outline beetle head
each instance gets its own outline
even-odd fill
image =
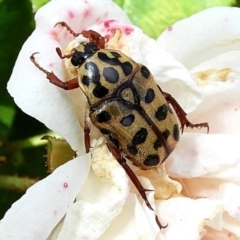
[[[73,49],[73,53],[71,58],[71,62],[75,67],[80,66],[83,62],[97,51],[99,50],[98,46],[96,44],[92,43],[81,43],[77,48]]]

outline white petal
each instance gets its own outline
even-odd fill
[[[124,170],[118,163],[109,151],[106,145],[101,145],[94,149],[92,156],[92,166],[95,173],[91,172],[90,173],[86,182],[79,194],[75,203],[69,208],[60,233],[58,239],[84,239],[84,237],[91,240],[98,239],[109,226],[112,220],[121,212],[129,191],[129,181]]]
[[[188,119],[193,123],[202,122],[208,122],[210,130],[210,133],[240,134],[240,126],[239,122],[240,116],[240,86],[235,86],[235,89],[224,92],[221,92],[210,96],[206,96],[204,100],[198,107],[196,111],[192,112],[188,115]],[[206,132],[206,130],[202,128],[201,132]],[[214,88],[214,84],[212,87]]]
[[[240,221],[233,218],[226,213],[224,213],[223,216],[223,227],[229,232],[230,232],[229,236],[234,235],[232,236],[237,236],[238,238],[236,239],[239,239],[240,237]]]
[[[194,177],[203,176],[210,173],[214,174],[215,173],[217,174],[224,169],[233,166],[234,163],[239,160],[239,150],[240,134],[231,134],[227,135],[223,134],[206,134],[184,133],[179,143],[175,149],[166,162],[166,169],[169,175],[173,177],[179,177],[190,178]]]
[[[154,234],[155,231],[153,230],[148,218],[142,207],[139,203],[137,199],[135,194],[130,193],[127,199],[123,209],[116,219],[113,220],[110,226],[102,236],[99,240],[111,239],[112,240],[120,240],[124,239],[139,240],[139,239],[146,240],[150,240],[155,239],[156,233]]]
[[[196,198],[205,197],[214,200],[219,200],[223,204],[224,210],[228,212],[229,215],[233,218],[234,218],[240,222],[240,187],[238,184],[226,181],[224,181],[220,179],[212,179],[209,177],[205,177],[207,178],[202,178],[186,179],[182,180],[184,188],[183,192],[184,191],[188,193],[191,197]]]
[[[223,223],[223,228],[235,234],[240,237],[240,191],[239,180],[238,184],[221,180],[222,179],[211,179],[211,177],[207,178],[182,179],[182,183],[184,187],[183,193],[186,193],[193,198],[205,197],[209,199],[221,201],[224,210]],[[229,172],[230,174],[230,169]]]
[[[239,240],[239,238],[231,232],[225,230],[219,231],[215,230],[211,228],[207,228],[207,231],[202,239],[203,240],[210,240],[221,239],[225,240],[223,239],[234,240]]]
[[[194,67],[191,71],[193,78],[200,88],[200,91],[205,94],[210,95],[222,93],[233,90],[240,89],[240,67],[238,63],[240,56],[240,51],[232,51],[225,53],[221,54],[202,63]],[[238,95],[239,97],[239,92]]]
[[[79,32],[100,21],[105,20],[113,19],[122,21],[130,23],[129,19],[123,10],[117,5],[110,0],[103,0],[99,1],[95,0],[89,0],[85,1],[79,0],[67,0],[69,1],[61,0],[51,0],[48,4],[44,5],[41,9],[39,9],[35,17],[37,25],[36,27],[42,29],[52,29],[54,25],[58,22],[65,22],[69,24],[74,31]]]
[[[34,117],[45,124],[49,128],[56,132],[68,141],[74,150],[82,151],[84,146],[82,140],[83,132],[78,122],[69,98],[67,92],[49,83],[44,73],[35,67],[30,60],[30,55],[35,51],[42,51],[36,57],[37,62],[50,72],[54,69],[54,71],[59,77],[63,76],[63,72],[61,70],[61,62],[56,54],[47,54],[54,51],[57,46],[55,40],[45,36],[42,32],[35,30],[31,37],[25,43],[19,55],[11,77],[8,83],[8,90],[13,97],[17,105],[28,114]],[[48,44],[44,44],[45,48],[43,52],[37,45],[44,45],[41,43],[46,41],[47,38]],[[48,61],[43,64],[46,59]]]
[[[67,1],[63,0],[51,1],[38,11],[36,15],[37,28],[24,44],[16,62],[12,75],[8,83],[8,90],[13,97],[16,103],[23,111],[41,121],[49,128],[56,132],[68,141],[74,150],[77,150],[82,153],[84,149],[83,138],[83,134],[69,97],[67,92],[49,83],[45,74],[35,67],[30,60],[31,53],[40,52],[35,56],[37,62],[44,68],[49,71],[53,71],[61,80],[65,81],[62,66],[62,62],[56,53],[55,49],[61,45],[65,41],[73,38],[70,33],[60,27],[53,27],[58,21],[66,21],[74,30],[79,32],[88,27],[92,24],[105,19],[112,18],[128,21],[127,17],[121,9],[111,1],[105,0],[101,2],[90,0],[88,2],[71,0]]]
[[[240,9],[231,7],[216,7],[207,9],[190,17],[176,23],[167,29],[158,39],[158,43],[165,47],[174,57],[182,63],[189,69],[215,56],[225,52],[232,51],[240,49],[240,42],[238,41],[240,33]]]
[[[201,236],[204,226],[207,225],[219,230],[221,229],[222,207],[219,201],[213,201],[206,199],[199,199],[195,200],[188,198],[181,197],[171,198],[172,199],[162,201],[158,201],[157,206],[157,210],[161,219],[168,224],[167,228],[162,230],[163,235],[164,235],[166,240],[186,239],[190,240],[194,240],[201,239]]]
[[[2,239],[33,240],[31,239],[39,240],[46,239],[52,230],[65,214],[83,185],[89,172],[90,164],[90,154],[86,154],[78,157],[74,160],[70,161],[58,168],[50,175],[46,178],[40,181],[28,189],[25,195],[21,199],[14,203],[10,209],[9,209],[0,223],[0,235]]]

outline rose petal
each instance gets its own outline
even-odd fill
[[[11,77],[8,83],[8,90],[13,97],[17,105],[19,105],[23,111],[41,121],[49,128],[56,132],[68,141],[73,149],[83,153],[83,137],[82,130],[79,124],[67,92],[50,84],[46,78],[46,75],[34,66],[30,59],[31,54],[35,52],[40,52],[35,56],[37,62],[44,68],[49,71],[53,71],[60,79],[64,80],[62,62],[56,53],[55,49],[60,46],[59,37],[62,31],[61,27],[53,28],[57,22],[66,21],[76,31],[80,31],[98,21],[111,18],[123,20],[128,22],[128,19],[123,11],[111,1],[105,0],[101,2],[92,0],[84,1],[64,0],[51,1],[39,10],[36,15],[37,28],[25,43],[19,55]],[[73,38],[70,33],[66,33],[66,29],[64,38],[61,38],[61,45],[64,39],[69,40],[69,36]]]
[[[240,187],[238,184],[226,181],[220,179],[202,178],[195,178],[193,179],[183,179],[182,182],[184,187],[183,191],[193,198],[205,197],[214,200],[219,200],[223,204],[224,210],[228,212],[229,216],[233,217],[234,218],[240,222]],[[239,228],[239,235],[240,233],[240,226]]]
[[[210,129],[210,133],[240,134],[240,126],[239,122],[240,116],[240,87],[237,87],[236,89],[226,92],[219,93],[214,95],[205,97],[204,101],[200,104],[196,111],[192,112],[188,115],[188,119],[193,123],[198,122],[208,122]],[[202,129],[202,133],[204,130],[206,133],[206,130]],[[227,150],[229,145],[227,145],[226,152]]]
[[[17,239],[19,240],[46,239],[52,230],[64,215],[69,207],[73,202],[77,194],[83,185],[89,172],[90,164],[90,154],[86,154],[73,159],[75,160],[70,161],[56,169],[53,173],[46,178],[40,181],[28,189],[25,195],[21,199],[14,203],[10,209],[9,209],[0,223],[0,234],[2,239]]]
[[[155,239],[156,233],[160,230],[153,230],[151,223],[150,224],[149,219],[146,215],[146,212],[144,212],[142,207],[139,203],[137,199],[135,194],[130,193],[127,198],[124,206],[122,211],[111,223],[110,227],[106,231],[99,239],[100,240],[110,239],[113,240],[120,240],[124,239],[139,240],[139,239],[150,240]],[[152,219],[155,221],[155,218]]]
[[[190,71],[192,75],[194,80],[199,84],[200,89],[204,94],[211,95],[219,93],[226,92],[239,88],[240,88],[240,67],[238,63],[238,59],[240,59],[240,51],[231,51],[216,56],[196,66]]]
[[[236,235],[231,232],[225,230],[219,231],[213,229],[208,227],[206,227],[207,230],[205,234],[202,239],[203,240],[207,240],[220,239],[237,240],[239,239]]]
[[[166,169],[169,175],[173,177],[178,177],[191,178],[196,177],[203,176],[210,173],[218,173],[224,169],[233,165],[239,158],[239,150],[240,134],[232,134],[227,135],[221,134],[206,134],[188,133],[184,133],[179,143],[175,149],[166,162]]]
[[[53,0],[41,8],[37,12],[35,19],[37,24],[37,28],[41,29],[45,29],[47,28],[52,29],[54,25],[58,22],[64,21],[70,25],[74,31],[79,32],[87,28],[95,23],[103,20],[112,19],[119,20],[130,23],[130,22],[125,12],[117,5],[110,0],[102,0],[101,2],[96,0],[79,1],[73,0],[68,0],[67,2],[64,0]]]
[[[237,236],[239,240],[240,236],[240,221],[230,216],[225,212],[223,215],[223,226],[226,230],[227,231],[231,233],[230,236],[233,235]]]
[[[67,213],[63,225],[62,229],[57,239],[98,239],[110,224],[113,219],[120,213],[127,197],[129,191],[128,180],[125,172],[108,150],[105,144],[99,146],[92,151],[92,167],[95,173],[91,172],[90,173],[86,182],[78,195],[76,202],[72,204]]]
[[[214,57],[215,56],[225,52],[232,51],[240,49],[240,42],[238,41],[240,33],[240,8],[220,7],[215,7],[207,9],[188,18],[182,20],[174,24],[161,34],[157,41],[160,44],[185,66],[190,69],[198,64]]]
[[[219,201],[213,201],[206,199],[199,199],[195,200],[188,198],[181,197],[177,197],[162,201],[157,201],[157,210],[162,221],[169,224],[166,228],[161,231],[167,240],[186,239],[201,239],[202,230],[205,225],[211,226],[213,228],[220,230],[221,228],[222,207]]]

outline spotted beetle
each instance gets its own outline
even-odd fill
[[[116,50],[105,49],[105,39],[99,34],[93,30],[84,31],[78,34],[73,31],[65,22],[59,22],[59,24],[66,28],[75,38],[81,34],[90,41],[80,43],[69,55],[62,55],[61,51],[58,47],[56,50],[60,58],[69,58],[72,65],[76,67],[77,71],[77,77],[63,83],[53,72],[49,72],[41,67],[36,61],[34,52],[30,58],[34,65],[46,74],[51,83],[65,90],[71,90],[80,87],[87,99],[89,107],[89,117],[91,121],[107,139],[107,144],[109,149],[117,160],[122,166],[130,178],[149,208],[153,210],[147,198],[145,190],[134,173],[126,162],[126,158],[130,159],[135,165],[143,169],[148,169],[159,166],[171,153],[179,140],[180,132],[180,128],[183,132],[184,127],[198,128],[205,127],[209,130],[208,123],[191,124],[187,119],[185,112],[171,95],[162,91],[160,87],[156,84],[152,75],[146,66],[137,63],[121,52]],[[90,148],[89,126],[86,123],[84,127],[86,151],[88,152]],[[165,227],[161,225],[156,215],[156,221],[160,228]],[[169,104],[171,104],[176,113],[174,113]]]

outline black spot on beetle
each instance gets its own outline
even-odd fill
[[[175,124],[173,128],[173,137],[175,141],[179,141],[180,135],[180,133],[179,128],[177,124]]]
[[[118,82],[119,78],[119,75],[117,71],[112,67],[105,67],[103,70],[103,76],[105,77],[106,81],[110,83],[114,83]]]
[[[166,139],[167,140],[170,134],[170,131],[169,130],[165,130],[162,134],[165,140]]]
[[[149,88],[146,93],[145,98],[145,103],[150,103],[154,100],[155,96],[154,90],[151,88]]]
[[[165,103],[164,105],[160,106],[157,111],[156,110],[155,116],[159,121],[163,121],[162,120],[166,119],[168,112],[168,107]]]
[[[132,72],[133,68],[132,64],[130,62],[126,62],[128,61],[122,63],[118,58],[122,56],[120,54],[115,52],[111,52],[111,53],[113,56],[114,57],[110,57],[105,53],[100,51],[99,53],[98,51],[98,58],[102,61],[110,65],[115,66],[120,65],[125,75],[126,76],[127,76]]]
[[[109,91],[108,89],[103,86],[102,87],[100,83],[98,84],[96,84],[95,88],[93,90],[93,95],[97,98],[101,98],[107,95]]]
[[[130,75],[133,69],[133,67],[131,63],[126,61],[127,62],[121,63],[121,65],[122,69],[125,75],[126,76]]]
[[[122,56],[117,52],[111,51],[111,53],[113,56],[118,58]]]
[[[106,53],[99,51],[98,54],[98,58],[102,61],[110,65],[117,66],[115,65],[120,65],[121,63],[118,58],[118,55],[116,58],[115,56],[111,58],[112,57],[109,57]]]
[[[148,134],[147,130],[145,128],[141,128],[140,130],[136,132],[132,140],[132,144],[135,145],[141,144],[145,142],[146,139]]]
[[[99,114],[97,114],[96,118],[99,123],[101,123],[109,121],[111,119],[111,115],[106,111],[104,111],[100,112]]]
[[[146,66],[142,66],[140,70],[140,71],[144,78],[148,79],[150,75],[150,72]]]
[[[138,150],[136,146],[132,145],[127,145],[127,149],[130,154],[135,155],[138,153]]]
[[[99,128],[99,129],[102,134],[107,135],[111,134],[111,131],[107,129],[103,128]]]
[[[135,116],[133,114],[129,114],[128,116],[122,118],[120,122],[122,125],[123,126],[131,126],[131,125],[134,121],[135,120]]]
[[[160,159],[158,155],[148,155],[145,159],[143,163],[145,164],[143,165],[150,166],[155,166],[159,164],[160,163]]]
[[[92,62],[87,62],[85,65],[85,69],[88,70],[87,75],[91,82],[96,83],[100,81],[100,77],[99,70],[96,64]]]
[[[158,139],[154,142],[153,146],[155,150],[156,150],[161,147],[162,147],[162,145],[159,139]]]
[[[91,79],[89,79],[89,77],[84,75],[81,80],[82,82],[85,86],[89,86],[90,85]]]

